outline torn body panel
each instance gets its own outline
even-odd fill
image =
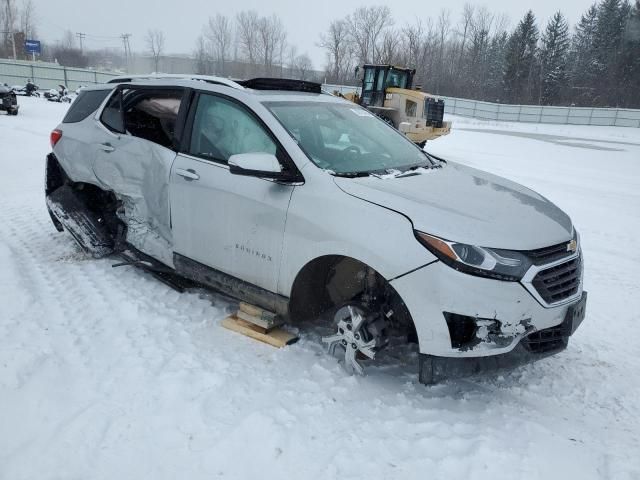
[[[513,350],[528,334],[560,325],[564,321],[568,306],[545,308],[518,282],[508,282],[471,276],[457,271],[439,261],[390,282],[405,302],[415,322],[421,353],[443,357],[466,357],[499,355]]]
[[[115,135],[110,132],[105,132],[105,140],[100,144],[103,148],[99,148],[93,160],[93,170],[97,179],[105,190],[113,191],[122,204],[117,216],[128,226],[126,241],[138,249],[167,265],[173,267],[173,238],[171,230],[169,198],[169,178],[171,167],[176,155],[174,151],[146,140],[126,135]]]
[[[84,192],[69,185],[63,185],[47,195],[46,200],[48,209],[55,226],[60,231],[64,227],[73,237],[82,249],[96,258],[102,257],[113,253],[116,240],[114,233],[114,224],[106,218],[105,211],[101,208],[89,208],[87,198],[91,196],[93,192]]]
[[[534,330],[530,317],[513,321],[494,318],[486,318],[443,312],[451,339],[451,346],[463,352],[478,349],[487,349],[504,348],[519,340],[528,333]]]

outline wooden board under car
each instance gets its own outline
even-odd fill
[[[281,328],[276,328],[269,330],[239,318],[235,315],[231,315],[222,320],[222,326],[228,329],[273,346],[279,348],[296,343],[299,338],[295,335]]]

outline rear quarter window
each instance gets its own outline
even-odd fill
[[[69,109],[63,120],[63,123],[76,123],[82,121],[95,111],[109,94],[113,90],[105,89],[103,90],[97,90],[81,91],[78,96],[72,104]]]

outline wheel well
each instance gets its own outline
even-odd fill
[[[45,191],[47,196],[57,189],[70,181],[68,177],[60,165],[57,159],[53,153],[52,153],[47,156],[47,160],[45,178]]]
[[[119,226],[122,222],[117,218],[116,212],[120,205],[120,202],[112,191],[107,191],[94,184],[82,182],[73,182],[66,173],[58,161],[55,155],[52,153],[47,156],[47,160],[45,180],[45,192],[47,197],[61,187],[66,186],[71,187],[87,209],[99,217],[99,221],[104,223],[111,234],[115,236]],[[59,220],[52,215],[52,219],[57,228],[61,231]]]
[[[291,292],[289,306],[289,316],[294,321],[303,321],[317,319],[327,312],[343,303],[361,296],[366,290],[373,290],[384,296],[392,311],[395,323],[406,328],[410,339],[415,339],[415,327],[409,311],[399,295],[388,281],[374,269],[359,260],[350,257],[337,255],[326,255],[315,259],[306,264],[299,272],[294,282]]]

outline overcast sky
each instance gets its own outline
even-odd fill
[[[274,13],[280,16],[288,32],[288,41],[297,47],[299,53],[308,52],[314,63],[314,68],[321,69],[324,63],[324,53],[317,45],[319,33],[325,30],[332,19],[340,18],[362,5],[384,4],[380,2],[367,3],[361,0],[244,0],[225,1],[213,0],[33,0],[38,12],[37,21],[39,36],[46,41],[54,41],[62,37],[65,29],[86,33],[85,46],[91,48],[123,45],[116,37],[123,33],[132,33],[131,46],[134,51],[142,51],[146,49],[144,37],[149,28],[158,28],[165,32],[167,53],[191,53],[207,17],[218,12],[232,16],[241,10],[254,9],[264,16]],[[493,12],[507,14],[513,26],[529,8],[533,9],[541,27],[559,7],[568,18],[572,27],[594,0],[538,0],[531,2],[512,0],[492,0],[476,4],[485,6]],[[453,20],[457,21],[465,3],[477,3],[466,0],[448,0],[441,2],[422,0],[408,0],[404,2],[388,2],[397,25],[415,21],[416,16],[424,19],[437,16],[441,5],[449,9]]]

